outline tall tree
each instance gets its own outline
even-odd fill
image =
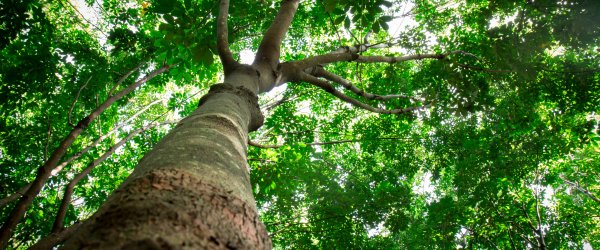
[[[600,80],[598,68],[600,29],[582,24],[598,21],[599,4],[588,1],[497,2],[479,1],[356,1],[332,0],[234,1],[182,1],[125,2],[108,0],[85,3],[76,1],[27,2],[2,14],[2,27],[10,27],[2,44],[1,86],[3,123],[0,149],[3,192],[1,241],[3,247],[22,248],[46,236],[32,247],[45,249],[61,243],[67,248],[270,248],[272,240],[277,247],[308,248],[559,248],[600,244],[598,221],[598,111]],[[171,131],[149,129],[185,116]],[[248,53],[248,49],[257,50],[251,63],[234,52]],[[213,52],[222,62],[213,63]]]

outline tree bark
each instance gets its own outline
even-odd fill
[[[271,241],[263,224],[259,220],[250,182],[247,160],[247,144],[248,132],[258,129],[262,124],[263,118],[257,103],[258,76],[254,71],[236,70],[225,78],[225,83],[215,85],[200,101],[199,108],[181,122],[152,149],[138,164],[134,171],[100,208],[64,245],[65,249],[93,248],[101,249],[271,249]]]

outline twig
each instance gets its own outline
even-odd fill
[[[73,101],[71,106],[68,112],[68,124],[72,126],[72,127],[76,127],[75,126],[71,121],[72,112],[77,101],[80,96],[81,92],[88,84],[92,78],[92,76],[90,76],[83,86],[79,88],[79,89],[74,100]]]

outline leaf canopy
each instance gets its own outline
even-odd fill
[[[395,64],[346,62],[325,66],[367,92],[409,96],[386,101],[364,100],[371,106],[388,109],[401,108],[432,100],[429,108],[399,115],[382,115],[355,108],[309,83],[291,83],[260,96],[266,122],[250,139],[268,147],[249,146],[251,177],[262,220],[266,224],[276,248],[307,249],[432,249],[471,248],[522,249],[539,247],[541,238],[549,249],[600,247],[600,109],[600,25],[600,2],[575,0],[560,1],[404,0],[384,1],[319,0],[302,2],[282,46],[282,61],[298,60],[366,42],[386,48],[361,52],[363,56],[376,55],[394,56],[467,51],[440,59],[413,60]],[[0,3],[0,186],[0,197],[9,197],[33,180],[38,169],[73,126],[116,91],[127,87],[160,64],[178,65],[111,106],[77,139],[63,159],[76,154],[104,135],[111,134],[50,179],[22,220],[10,242],[12,248],[26,248],[50,233],[66,184],[87,165],[132,131],[152,123],[182,118],[194,111],[199,97],[222,78],[221,67],[216,61],[216,19],[219,1],[197,0],[115,1],[32,1],[14,0]],[[66,227],[89,217],[132,170],[138,160],[169,130],[165,126],[137,135],[77,185],[65,219]],[[229,15],[230,44],[237,60],[245,61],[244,54],[256,50],[280,3],[276,0],[246,0],[233,3]],[[0,219],[6,220],[13,203],[0,207]],[[354,98],[363,97],[338,85],[337,89]],[[117,85],[118,79],[137,68],[128,79]]]

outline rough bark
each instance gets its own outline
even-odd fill
[[[235,80],[245,80],[232,83],[230,77],[226,77],[225,83],[213,86],[207,95],[202,98],[198,109],[182,121],[150,152],[145,155],[129,178],[113,193],[93,217],[65,243],[64,249],[92,248],[97,249],[271,249],[271,243],[264,225],[259,220],[250,183],[247,160],[247,133],[263,125],[256,95],[258,76],[250,70],[232,73]]]

